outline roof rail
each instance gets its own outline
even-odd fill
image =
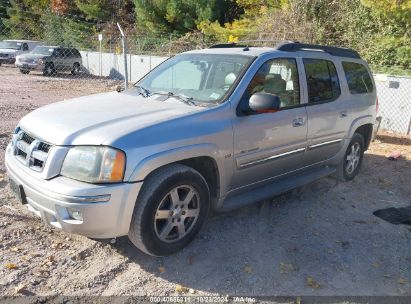
[[[246,47],[246,45],[240,45],[234,42],[230,42],[232,43],[226,43],[216,44],[209,47],[210,49],[215,48],[237,48]]]
[[[279,42],[278,38],[277,40],[265,40],[260,39],[256,40],[241,40],[236,42],[232,42],[217,44],[211,46],[208,48],[238,48],[251,47],[255,46],[254,44],[271,42],[273,43],[277,43]]]
[[[323,51],[333,56],[345,57],[352,58],[361,59],[359,53],[354,50],[347,48],[327,46],[294,42],[290,42],[282,42],[277,45],[276,49],[280,51],[295,52],[299,51],[318,50]]]

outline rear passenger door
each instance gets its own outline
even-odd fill
[[[346,98],[346,94],[342,94],[340,78],[341,80],[343,76],[339,63],[330,57],[326,59],[320,58],[303,58],[303,62],[306,80],[306,89],[308,101],[306,106],[308,119],[307,149],[305,153],[304,160],[304,165],[311,165],[331,158],[337,154],[341,149],[351,124],[351,115],[350,102]]]
[[[55,68],[60,70],[64,69],[64,64],[65,66],[64,59],[64,50],[61,48],[57,48],[59,49],[55,49],[52,56],[53,63]]]

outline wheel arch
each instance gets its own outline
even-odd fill
[[[355,133],[358,133],[362,135],[364,139],[365,146],[365,150],[367,150],[370,144],[373,130],[372,115],[366,115],[368,116],[364,116],[360,117],[353,121],[353,122],[350,129],[349,138],[351,139]]]
[[[192,146],[174,149],[169,151],[165,151],[151,156],[141,161],[134,169],[129,179],[130,182],[144,181],[147,177],[165,166],[176,163],[182,164],[192,168],[200,173],[205,179],[210,189],[210,196],[214,207],[220,195],[222,185],[221,184],[224,180],[224,170],[222,170],[223,164],[216,155],[218,150],[213,144],[202,144]]]
[[[362,125],[356,129],[354,133],[357,133],[362,135],[364,140],[364,149],[365,151],[368,150],[371,141],[373,129],[373,125],[370,123]]]

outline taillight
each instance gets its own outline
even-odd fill
[[[379,109],[379,101],[377,96],[376,101],[376,113],[378,113]]]

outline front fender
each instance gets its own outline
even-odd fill
[[[211,157],[216,161],[219,171],[221,181],[225,180],[223,176],[225,174],[225,170],[221,169],[225,166],[223,165],[224,156],[220,150],[216,145],[208,143],[203,143],[201,144],[196,144],[172,149],[154,154],[142,160],[137,164],[129,178],[129,182],[134,182],[143,181],[150,173],[159,168],[168,164],[196,157]]]

